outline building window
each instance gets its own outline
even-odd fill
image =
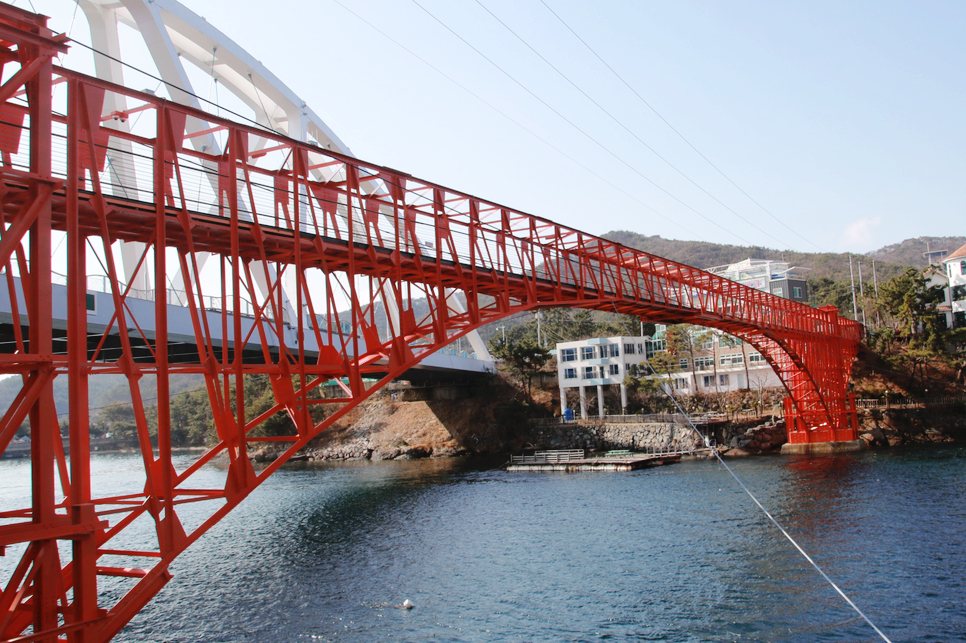
[[[637,350],[638,354],[644,354],[645,352],[644,345],[639,343],[638,345],[637,343]]]
[[[714,346],[714,340],[713,338],[709,340],[704,342],[699,346],[700,350],[712,350]]]
[[[714,358],[709,356],[710,357],[699,357],[694,360],[696,370],[710,369],[714,367]]]
[[[674,388],[678,390],[689,389],[688,384],[686,379],[682,378],[674,378]]]
[[[624,353],[627,354],[635,354],[634,344],[624,344]]]
[[[735,347],[739,346],[741,342],[738,338],[726,335],[723,335],[719,340],[719,346],[723,348],[728,347]]]
[[[608,347],[608,356],[612,358],[619,356],[619,344],[610,344]]]
[[[590,360],[595,358],[595,351],[594,347],[590,346],[581,347],[580,351],[581,355],[581,360]]]
[[[748,355],[748,363],[751,364],[764,363],[765,361],[764,357],[758,353],[752,353]]]
[[[793,298],[800,299],[803,297],[802,288],[800,287],[794,287],[792,288]]]
[[[966,285],[957,285],[952,287],[951,294],[951,300],[956,301],[966,299]]]
[[[598,367],[599,371],[599,378],[603,379],[607,376],[606,374],[607,370],[605,366],[603,365],[602,365]]]
[[[961,261],[960,264],[960,274],[966,276],[966,261]]]
[[[611,364],[609,367],[609,374],[612,375],[619,375],[619,372],[620,368],[619,364]]]
[[[567,368],[564,372],[564,379],[576,379],[577,375],[576,368]]]
[[[740,355],[732,355],[724,356],[720,358],[720,365],[725,366],[736,365],[743,364],[743,356],[739,354]]]
[[[727,374],[721,374],[717,377],[719,377],[719,385],[722,386],[728,386],[729,384],[729,375]]]
[[[958,311],[953,313],[953,328],[961,328],[966,327],[966,311]]]
[[[595,375],[595,368],[592,366],[587,366],[583,368],[583,375],[582,379],[587,380],[594,379]]]
[[[679,359],[679,370],[687,370],[689,366],[689,362],[688,359]]]
[[[714,375],[707,375],[703,377],[703,384],[705,389],[710,388],[714,386]]]
[[[561,362],[569,362],[576,361],[576,348],[565,348],[560,350],[561,358]]]
[[[86,293],[86,309],[89,314],[96,314],[96,295],[93,293]]]
[[[779,286],[780,287],[775,287],[773,290],[773,294],[780,297],[783,296],[783,288]]]

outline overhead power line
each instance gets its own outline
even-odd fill
[[[339,0],[331,0],[336,4],[394,44],[467,93],[539,141],[611,187],[652,212],[663,219],[683,230],[694,237],[706,240],[702,235],[687,228],[675,220],[660,212],[587,166],[515,119],[472,90],[467,87],[400,42],[348,7]]]
[[[766,208],[733,180],[694,145],[660,113],[604,59],[565,21],[549,6],[545,0],[540,0],[547,10],[565,27],[619,80],[656,116],[697,154],[734,187],[759,208],[777,222],[802,240],[823,252],[828,251],[799,233]]]
[[[709,197],[746,224],[775,241],[781,246],[790,247],[787,243],[759,227],[716,197],[656,150],[578,85],[530,44],[479,0],[475,0],[477,4],[496,20],[508,31],[600,110],[654,155]]]
[[[751,242],[713,220],[685,202],[651,179],[635,167],[602,143],[596,139],[534,92],[455,31],[416,0],[410,0],[418,7],[499,71],[577,131],[608,154],[646,181],[671,198],[709,223],[746,244],[752,246]]]
[[[337,0],[332,0],[338,5],[382,35],[458,86],[478,99],[492,109],[526,131],[539,140],[613,188],[626,196],[694,237],[705,239],[702,235],[695,233],[678,222],[658,211],[564,152],[500,110],[455,80],[366,20]],[[149,72],[77,40],[70,40],[96,54],[101,55],[157,81],[161,84],[202,101],[265,130],[277,133],[269,124],[263,124],[252,118],[220,106],[206,98],[157,76]]]

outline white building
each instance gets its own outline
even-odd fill
[[[558,381],[560,388],[561,413],[565,415],[568,408],[568,390],[578,388],[580,418],[588,418],[586,387],[597,387],[598,415],[604,415],[604,386],[619,384],[622,413],[627,411],[627,394],[624,379],[628,372],[644,373],[648,370],[647,359],[665,350],[664,326],[658,325],[655,337],[621,337],[599,338],[557,344]],[[762,355],[739,340],[719,331],[710,331],[703,344],[695,347],[693,371],[690,353],[679,355],[678,371],[667,376],[668,384],[675,394],[716,393],[739,390],[781,387],[782,383]]]
[[[802,303],[808,302],[809,296],[804,268],[790,267],[788,263],[783,261],[756,259],[750,258],[737,263],[709,268],[708,272],[759,290]]]
[[[627,408],[627,391],[624,383],[624,379],[630,367],[641,365],[646,359],[648,337],[611,337],[607,338],[597,338],[557,344],[558,383],[560,387],[561,414],[565,415],[568,408],[567,389],[578,388],[580,415],[584,419],[588,418],[586,390],[589,385],[597,388],[598,408],[599,415],[604,415],[603,387],[614,384],[619,385],[622,409]]]
[[[942,260],[948,280],[948,286],[945,291],[945,304],[942,308],[946,315],[947,328],[957,328],[966,327],[966,244]]]

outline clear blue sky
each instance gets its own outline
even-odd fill
[[[261,61],[319,113],[359,157],[594,233],[623,229],[670,238],[757,244],[779,248],[862,252],[915,236],[963,234],[966,193],[964,70],[966,66],[966,2],[776,2],[698,0],[667,2],[544,0],[659,113],[732,180],[785,225],[763,211],[713,169],[614,76],[537,0],[422,0],[418,2],[587,134],[581,133],[471,49],[410,0],[338,0],[506,114],[501,115],[387,39],[334,1],[182,0]],[[632,132],[683,172],[685,179],[586,98],[497,22],[480,3],[495,14]],[[74,11],[70,0],[33,0],[38,10],[54,17],[53,28],[67,31]],[[83,14],[78,12],[72,35],[88,42]],[[763,231],[756,230],[696,187],[695,183]],[[646,177],[707,218],[703,218],[644,179]],[[579,165],[538,139],[542,138],[579,161]]]

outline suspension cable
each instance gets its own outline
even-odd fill
[[[740,487],[792,545],[867,624],[887,643],[893,643],[844,592],[827,574],[763,505],[723,459],[716,446],[712,446],[708,437],[702,434],[693,423],[689,414],[684,410],[667,385],[660,387],[678,410],[686,419],[690,427],[701,439],[705,445],[715,456],[718,461],[734,479]],[[644,362],[657,379],[661,382],[661,377],[646,358]],[[625,331],[630,332],[621,319]]]

